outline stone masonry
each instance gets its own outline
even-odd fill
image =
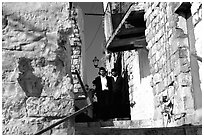
[[[200,86],[202,82],[201,75],[201,62],[192,57],[192,53],[202,57],[201,33],[200,32],[202,20],[202,3],[198,2],[185,3],[175,2],[141,2],[140,5],[144,5],[145,14],[143,15],[146,22],[146,28],[145,33],[148,52],[148,60],[150,73],[145,79],[141,79],[141,70],[148,68],[148,64],[141,66],[141,62],[144,62],[144,52],[140,49],[123,51],[122,56],[122,68],[128,72],[129,89],[130,103],[132,108],[131,111],[131,118],[141,119],[148,118],[154,121],[153,127],[179,126],[187,124],[198,125],[202,125],[202,94]],[[109,53],[109,57],[106,61],[106,68],[110,71],[116,61],[117,53]],[[143,103],[143,107],[138,108],[138,105],[145,100],[149,102],[148,109]],[[144,107],[149,110],[144,113],[143,117],[140,117],[142,110],[140,111]],[[153,107],[149,105],[153,103]],[[148,112],[152,110],[153,113]]]
[[[149,119],[153,118],[154,108],[153,104],[154,104],[153,100],[153,96],[152,89],[150,83],[151,76],[149,70],[149,63],[148,61],[146,49],[137,49],[133,50],[127,50],[122,52],[122,62],[121,60],[122,68],[122,74],[124,77],[124,72],[127,72],[127,76],[129,93],[129,98],[131,113],[131,119],[134,120]],[[118,54],[117,52],[113,52],[115,53],[110,53],[109,57],[106,61],[106,67],[109,71],[114,67],[114,63],[116,63]],[[135,4],[135,9],[140,10],[144,10],[144,3],[139,2]]]
[[[147,48],[149,49],[149,55],[151,70],[151,74],[153,75],[152,82],[155,104],[155,110],[154,119],[164,119],[164,126],[177,126],[185,124],[201,124],[201,120],[196,117],[196,107],[195,100],[201,100],[201,98],[195,98],[198,91],[193,90],[193,86],[192,73],[193,69],[191,65],[192,60],[190,58],[190,48],[189,39],[190,35],[188,31],[187,19],[183,19],[176,11],[182,3],[169,2],[171,3],[161,2],[155,2],[153,3],[146,3],[145,15],[146,25],[147,28],[145,32],[146,36],[146,40],[148,44]],[[199,8],[201,11],[201,4],[195,3],[191,3],[193,8],[193,5],[198,5],[196,11],[200,13]],[[198,22],[202,20],[201,15],[196,15],[199,16]],[[195,19],[196,13],[193,15]],[[194,29],[195,26],[190,29]],[[201,93],[198,93],[201,97]],[[196,119],[199,119],[197,122]]]
[[[71,42],[69,38],[76,31],[72,27],[73,18],[71,19],[73,11],[71,12],[69,3],[2,3],[2,71],[2,134],[9,135],[31,135],[59,120],[68,115],[74,113],[74,100],[72,79],[71,72]],[[53,129],[43,133],[48,135],[59,134],[74,134],[74,119],[66,121]]]
[[[83,24],[81,23],[81,19],[83,20],[82,14],[82,10],[78,7],[74,7],[72,11],[72,19],[71,17],[72,22],[73,32],[70,36],[69,39],[70,39],[71,51],[71,69],[74,73],[75,70],[79,70],[78,71],[83,81],[83,77],[82,54],[82,50],[84,47],[82,37],[83,37],[83,33],[81,32],[83,28]],[[74,88],[74,92],[80,92],[81,90],[81,86],[78,79],[76,75],[72,75]]]

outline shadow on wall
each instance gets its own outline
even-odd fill
[[[18,64],[19,62],[19,66],[18,66],[20,73],[18,79],[17,79],[19,84],[25,93],[27,97],[40,97],[41,93],[42,93],[43,85],[41,83],[42,79],[38,77],[33,74],[33,70],[34,70],[31,65],[31,60],[23,57],[24,58],[20,58]]]

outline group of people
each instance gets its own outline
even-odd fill
[[[94,108],[95,118],[101,120],[106,120],[115,118],[119,118],[121,113],[122,113],[120,108],[122,104],[122,99],[123,93],[122,95],[123,89],[123,83],[124,81],[122,76],[118,73],[117,69],[113,68],[111,71],[112,76],[108,76],[107,73],[106,69],[104,67],[100,67],[98,73],[100,75],[96,77],[93,82],[92,82],[95,87],[94,92],[93,90],[93,95],[96,96],[96,100]]]

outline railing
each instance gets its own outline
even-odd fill
[[[72,72],[72,74],[76,74],[82,89],[82,91],[83,91],[85,96],[87,100],[87,104],[91,104],[91,100],[88,95],[84,85],[79,74],[77,70],[74,71],[76,72]]]
[[[88,105],[81,109],[70,115],[55,123],[44,129],[43,129],[35,134],[36,135],[38,135],[42,134],[47,131],[62,123],[69,119],[74,117],[83,112],[90,108],[92,105],[91,103],[90,105]]]
[[[87,102],[87,106],[84,107],[72,114],[68,116],[67,116],[59,121],[49,126],[44,129],[43,129],[38,132],[34,134],[36,135],[40,135],[51,129],[60,124],[66,121],[67,120],[72,118],[87,110],[90,110],[92,108],[92,104],[91,100],[87,94],[86,89],[85,91],[85,87],[77,70],[74,71],[76,72],[72,72],[72,74],[76,74],[79,80],[81,86],[86,98]]]

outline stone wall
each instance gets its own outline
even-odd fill
[[[72,26],[74,31],[73,32],[70,36],[71,53],[71,70],[74,72],[76,70],[78,71],[81,77],[82,81],[86,82],[84,75],[85,77],[84,67],[85,69],[85,64],[83,64],[84,56],[81,55],[84,53],[85,45],[83,37],[84,37],[83,28],[83,22],[82,11],[78,6],[73,8],[72,15],[73,15],[71,19],[72,21]],[[80,92],[81,90],[81,86],[78,79],[76,75],[72,75],[73,79],[74,88],[74,92]]]
[[[147,56],[148,54],[147,50],[145,48],[143,49],[139,49],[123,51],[122,54],[122,63],[121,61],[122,67],[122,71],[127,73],[128,86],[129,90],[129,100],[131,108],[131,119],[133,120],[146,119],[151,119],[153,116],[154,109],[153,104],[153,96],[152,89],[150,83],[150,81],[151,77],[149,69],[149,61]],[[114,67],[114,63],[116,63],[117,59],[117,53],[111,53],[110,52],[109,57],[106,61],[106,67],[109,72]],[[144,4],[143,2],[139,2],[135,4],[135,8],[136,10],[140,10],[144,9]],[[127,3],[128,6],[131,3]],[[124,9],[122,10],[126,10],[128,9]]]
[[[153,94],[151,84],[150,84],[152,76],[149,71],[149,61],[147,56],[148,52],[147,53],[145,49],[138,49],[136,50],[124,51],[123,62],[123,69],[126,70],[126,71],[128,75],[129,95],[131,110],[131,120],[152,119],[153,117],[154,108],[153,103],[154,105],[153,98]]]
[[[152,76],[151,77],[150,72],[148,72],[149,68],[149,64],[147,54],[145,49],[140,49],[136,50],[132,50],[124,51],[122,54],[122,63],[121,61],[122,67],[122,76],[127,78],[128,84],[129,98],[131,114],[131,120],[152,119],[153,117],[154,108],[153,104],[154,104],[152,88],[150,84]],[[109,74],[110,76],[111,74],[111,69],[114,68],[114,65],[117,61],[118,53],[111,53],[110,56],[110,61],[106,60],[106,69],[108,70]]]
[[[134,85],[138,85],[140,83],[140,79],[137,78],[140,77],[139,72],[139,63],[138,52],[135,50],[131,50],[129,51],[124,51],[124,55],[123,59],[124,59],[123,63],[123,67],[125,71],[127,71],[128,78],[129,92],[130,103],[133,103],[134,105],[134,93],[135,89]],[[131,112],[133,110],[132,108]],[[135,71],[132,70],[134,69]]]
[[[183,18],[177,10],[181,5],[182,3],[176,2],[178,3],[172,2],[168,3],[164,2],[156,2],[152,3],[146,3],[145,15],[146,25],[147,28],[145,32],[146,36],[146,40],[148,44],[147,48],[149,49],[149,56],[151,68],[151,72],[153,76],[152,81],[153,90],[154,96],[155,110],[154,119],[164,119],[163,126],[176,126],[186,124],[192,124],[199,123],[202,121],[195,121],[195,100],[200,100],[200,98],[196,98],[195,95],[196,92],[193,88],[192,61],[190,55],[190,44],[192,39],[189,40],[190,35],[188,29],[189,26],[187,22],[188,19]]]
[[[74,104],[73,87],[71,73],[71,54],[70,41],[68,36],[72,34],[73,31],[72,26],[71,13],[69,7],[69,3],[2,3],[3,14],[2,23],[2,84],[2,133],[8,135],[31,135],[70,114],[74,112]],[[74,121],[71,119],[48,131],[43,134],[74,134]]]
[[[195,54],[202,57],[201,42],[201,34],[200,32],[202,20],[202,4],[194,2],[190,3],[186,2],[182,3],[178,2],[148,2],[144,4],[145,12],[144,18],[146,22],[146,28],[145,32],[147,45],[149,62],[147,61],[145,65],[140,62],[144,62],[143,53],[139,50],[131,50],[123,52],[123,69],[128,72],[129,90],[131,107],[131,118],[135,119],[152,118],[158,124],[156,125],[162,127],[171,126],[177,126],[185,124],[201,124],[202,118],[202,92],[200,86],[202,82],[201,75],[201,62],[191,54]],[[109,71],[116,60],[115,53],[111,53],[106,61],[106,66]],[[150,66],[150,75],[145,77],[141,75],[144,69],[141,65],[147,66],[148,62]],[[149,115],[144,115],[145,110],[140,109],[145,105],[149,106],[146,110],[152,110],[153,114],[146,112]],[[147,99],[149,103],[144,103]],[[149,105],[153,103],[153,108]],[[143,113],[143,117],[139,117],[142,115]]]

